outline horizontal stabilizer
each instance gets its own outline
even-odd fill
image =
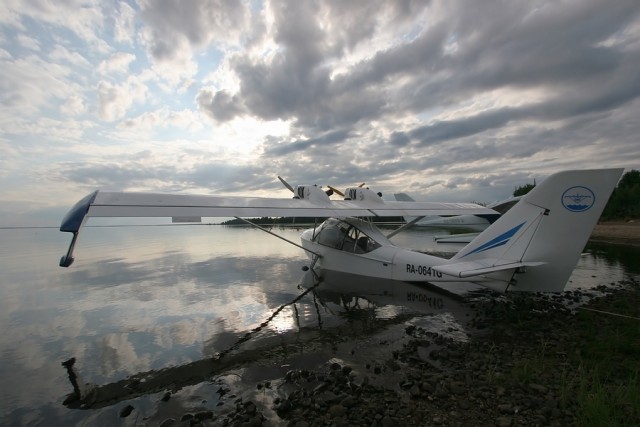
[[[532,267],[544,264],[543,262],[506,262],[495,259],[484,259],[476,261],[460,262],[432,267],[437,271],[450,276],[462,278],[466,278],[505,270],[521,268],[522,267]]]

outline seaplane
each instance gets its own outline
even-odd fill
[[[496,214],[493,210],[476,204],[464,203],[386,201],[377,193],[365,187],[347,188],[341,201],[333,199],[322,188],[312,185],[287,186],[293,191],[294,198],[233,197],[197,195],[115,192],[95,191],[78,202],[63,219],[60,230],[74,234],[67,252],[60,260],[60,266],[69,267],[74,261],[73,253],[82,226],[90,217],[237,217],[287,217],[328,218],[320,224],[301,233],[301,244],[279,237],[301,248],[310,257],[308,268],[320,277],[326,271],[411,283],[428,283],[446,290],[461,283],[477,285],[499,292],[562,292],[623,170],[618,168],[558,172],[548,177],[452,257],[448,259],[396,246],[388,239],[414,224],[408,223],[386,234],[366,218],[398,216],[413,216],[415,222],[428,215],[481,215]],[[579,205],[573,201],[575,195],[583,195]]]

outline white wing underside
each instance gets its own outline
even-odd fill
[[[456,215],[462,213],[476,214],[495,213],[490,209],[474,204],[415,202],[386,202],[379,198],[356,200],[331,200],[319,189],[323,196],[310,199],[295,199],[244,197],[232,197],[141,193],[103,192],[97,191],[80,200],[65,216],[60,227],[61,231],[74,233],[74,235],[67,254],[60,261],[61,266],[68,267],[73,261],[72,254],[80,229],[89,217],[171,217],[175,218],[212,217],[333,217],[361,216],[371,217],[441,215]]]
[[[331,217],[360,216],[404,216],[476,214],[495,213],[490,209],[475,204],[465,203],[407,202],[336,200],[328,200],[327,203],[300,199],[206,196],[144,193],[98,192],[86,213],[87,217],[174,217],[181,216],[204,217],[261,217],[265,216],[284,217]]]

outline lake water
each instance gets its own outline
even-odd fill
[[[61,403],[72,389],[61,362],[75,356],[82,381],[98,385],[113,384],[141,373],[169,373],[174,376],[173,389],[181,398],[171,400],[187,409],[196,403],[215,406],[218,387],[209,361],[233,349],[235,358],[249,362],[240,376],[246,382],[275,379],[294,366],[314,365],[332,357],[334,346],[327,337],[353,334],[354,343],[382,325],[420,322],[455,333],[457,307],[434,297],[419,288],[410,287],[380,292],[369,298],[340,297],[350,285],[306,292],[301,268],[310,262],[300,249],[260,231],[244,227],[194,225],[170,226],[86,227],[77,244],[75,263],[67,269],[58,267],[59,259],[66,251],[71,235],[54,229],[0,229],[0,321],[4,332],[0,338],[1,425],[109,425],[123,422],[118,413],[126,402],[134,402],[139,415],[157,405],[158,391],[138,394],[97,405],[95,409],[70,409]],[[605,285],[640,274],[640,250],[633,247],[589,244],[572,277],[567,289]],[[408,231],[393,238],[394,243],[428,251],[449,252],[460,249],[459,245],[441,246],[433,243],[433,231]],[[298,243],[300,228],[277,229],[278,233]],[[272,350],[283,347],[294,342],[299,350],[283,354]],[[260,366],[250,362],[263,357],[271,361]],[[143,421],[132,416],[124,420],[131,425]],[[464,327],[457,326],[464,340]]]

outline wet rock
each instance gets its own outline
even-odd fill
[[[341,405],[347,408],[351,408],[357,405],[358,402],[356,398],[352,396],[347,396],[341,401]]]
[[[332,405],[329,409],[329,413],[332,418],[341,417],[345,415],[348,409],[344,406],[335,404],[337,405]]]
[[[471,402],[467,399],[462,399],[458,400],[458,405],[461,410],[469,410],[472,406]]]
[[[120,417],[123,418],[127,417],[131,414],[134,409],[135,408],[131,405],[127,405],[123,408],[122,408],[119,414]]]
[[[513,424],[513,420],[512,417],[502,416],[503,417],[498,417],[495,421],[496,426],[499,427],[509,427]]]
[[[244,409],[245,413],[251,416],[253,416],[256,414],[257,410],[256,405],[252,402],[246,402],[244,405]]]
[[[166,419],[159,424],[159,427],[169,427],[175,424],[176,422],[177,421],[173,418],[169,418],[167,419]]]
[[[193,418],[200,421],[207,419],[212,419],[213,417],[213,411],[202,411],[195,414],[194,414]]]
[[[411,396],[411,397],[416,398],[420,397],[421,393],[420,387],[416,386],[418,385],[414,385],[410,388],[409,392]]]
[[[501,413],[506,414],[512,413],[513,412],[513,408],[511,404],[500,404],[499,406],[498,404],[498,409]]]
[[[293,410],[294,407],[293,407],[292,403],[288,400],[284,400],[277,406],[276,411],[279,417],[284,418],[286,417],[289,412]]]
[[[548,388],[544,386],[539,384],[534,383],[530,383],[529,385],[529,389],[530,388],[542,394],[548,393],[547,392]]]
[[[396,424],[390,416],[386,416],[381,419],[380,424],[383,427],[394,427]]]
[[[171,398],[171,393],[169,392],[165,392],[161,398],[161,401],[166,402]]]

